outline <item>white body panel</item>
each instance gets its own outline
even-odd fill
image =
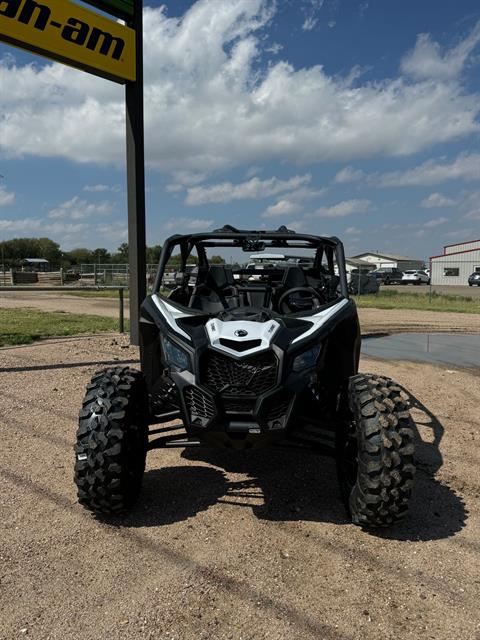
[[[211,318],[206,324],[206,329],[211,345],[217,349],[237,357],[245,357],[269,348],[275,335],[280,327],[279,322],[272,320],[263,323],[245,320],[227,321],[222,321],[217,318]],[[312,326],[292,341],[292,345],[303,340],[316,331],[348,304],[348,299],[344,299],[334,305],[313,315],[300,318]],[[156,293],[152,298],[155,304],[173,331],[190,340],[190,336],[178,326],[176,320],[194,315],[180,311],[160,298]],[[260,345],[245,351],[237,351],[221,344],[220,338],[241,342],[245,340],[261,340]],[[246,335],[238,335],[238,332],[246,332]]]
[[[206,328],[210,343],[214,347],[231,355],[244,357],[269,348],[273,338],[280,327],[280,324],[274,320],[262,323],[250,321],[229,321],[225,322],[215,318],[208,321]],[[238,342],[240,343],[245,340],[261,340],[261,344],[248,350],[240,352],[223,345],[219,342],[222,338]],[[246,332],[246,335],[242,336],[235,335],[236,332]]]
[[[300,318],[312,324],[311,328],[294,339],[291,343],[294,344],[304,339],[316,331],[331,318],[339,312],[344,306],[348,304],[348,299],[344,299],[334,305],[318,313],[308,317]]]

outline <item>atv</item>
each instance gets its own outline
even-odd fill
[[[77,432],[75,478],[80,503],[97,514],[114,515],[129,511],[139,496],[147,451],[156,448],[210,446],[241,450],[275,446],[335,456],[341,493],[354,523],[369,528],[393,524],[406,514],[414,477],[414,435],[408,407],[397,384],[387,377],[358,372],[361,340],[357,309],[348,292],[343,244],[336,238],[299,234],[282,227],[275,231],[246,231],[227,226],[213,232],[171,236],[163,246],[153,290],[140,307],[141,371],[121,366],[96,372],[87,388]],[[302,266],[287,262],[258,269],[214,263],[208,256],[214,252],[228,255],[277,250],[294,250],[312,258]],[[173,289],[166,289],[163,281],[175,255],[180,260]],[[197,261],[194,283],[186,264]]]

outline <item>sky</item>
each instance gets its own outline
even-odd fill
[[[371,250],[424,258],[441,253],[443,245],[480,238],[480,7],[477,0],[440,1],[436,0],[170,0],[146,0],[144,12],[147,244],[161,244],[169,234],[211,230],[228,224],[245,229],[273,229],[284,225],[299,232],[340,236],[349,256]],[[0,44],[0,238],[49,236],[67,250],[82,246],[113,250],[127,239],[124,87]]]

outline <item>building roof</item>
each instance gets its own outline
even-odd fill
[[[397,254],[389,253],[385,253],[373,251],[367,251],[352,257],[355,258],[360,258],[363,256],[370,255],[377,256],[380,258],[385,258],[397,261],[421,261],[420,259],[416,259],[401,255]]]
[[[346,257],[346,262],[352,264],[358,265],[359,266],[372,267],[372,263],[369,262],[358,258],[352,257]]]
[[[468,240],[461,242],[453,243],[455,244],[444,245],[444,250],[447,248],[470,244],[475,243],[480,243],[480,239],[477,239],[473,240]]]
[[[49,262],[48,260],[40,258],[26,258],[25,257],[24,262],[35,263],[44,263],[48,264]]]
[[[439,255],[431,256],[430,255],[430,260],[434,259],[441,258],[451,259],[451,256],[459,255],[462,254],[478,252],[480,251],[480,247],[475,247],[477,248],[461,250],[463,251],[452,252],[448,254],[444,253]],[[454,246],[456,245],[451,245]]]

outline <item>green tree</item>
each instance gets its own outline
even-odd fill
[[[98,264],[105,264],[109,263],[111,256],[107,249],[103,248],[97,248],[92,251],[92,254],[94,262]]]
[[[89,264],[94,262],[94,259],[92,251],[86,248],[77,248],[65,253],[65,255],[70,262],[75,265],[84,264]]]
[[[2,255],[6,266],[10,267],[19,266],[25,258],[43,258],[47,260],[52,264],[56,265],[60,264],[62,257],[62,253],[58,244],[48,238],[45,237],[41,238],[15,238],[0,243],[0,255]]]
[[[147,264],[154,264],[158,263],[162,247],[159,245],[153,245],[155,246],[147,247],[146,256],[146,260]]]
[[[117,252],[113,254],[111,259],[113,263],[121,264],[129,262],[129,254],[128,243],[122,243],[118,248]]]

